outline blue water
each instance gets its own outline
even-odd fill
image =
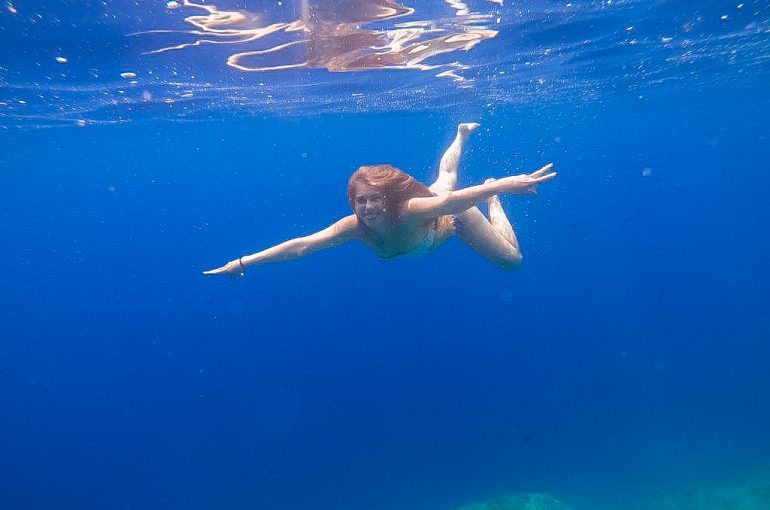
[[[194,73],[243,82],[243,91],[272,86],[273,101],[237,105],[221,85],[201,102],[157,102],[174,87],[165,78],[124,89],[138,99],[104,106],[94,96],[117,94],[123,85],[82,79],[90,65],[68,58],[69,77],[46,80],[33,59],[64,43],[31,36],[33,7],[77,20],[80,7],[17,5],[0,15],[0,38],[30,44],[0,49],[0,236],[0,509],[193,509],[444,510],[507,493],[548,492],[577,510],[657,508],[658,499],[686,487],[721,487],[747,480],[770,465],[770,314],[768,306],[770,227],[770,130],[768,4],[707,2],[697,8],[704,36],[676,50],[678,57],[698,46],[702,57],[681,63],[664,50],[633,44],[633,54],[580,50],[547,65],[544,82],[519,75],[496,82],[492,70],[518,66],[517,46],[534,54],[610,22],[625,39],[627,26],[643,25],[648,43],[695,18],[680,2],[616,2],[621,11],[604,14],[607,4],[575,2],[581,13],[558,18],[564,4],[516,1],[515,5],[471,4],[505,18],[496,37],[458,55],[473,83],[438,78],[422,70],[385,70],[330,73],[323,68],[240,74],[207,53],[161,54]],[[287,239],[323,228],[349,211],[344,188],[351,171],[361,164],[389,162],[428,182],[461,120],[482,123],[465,147],[459,185],[535,169],[552,160],[559,175],[532,197],[503,197],[521,242],[525,263],[517,273],[500,272],[456,239],[423,259],[380,260],[362,245],[350,243],[301,260],[250,268],[245,279],[203,277],[201,271]],[[161,65],[143,52],[154,42],[130,36],[145,11],[129,3],[114,7],[135,16],[96,22],[91,44],[106,66],[113,51],[122,70]],[[651,85],[647,74],[613,72],[647,55],[664,79]],[[173,11],[145,28],[183,27]],[[79,41],[66,22],[56,29]],[[297,89],[308,91],[298,108]]]

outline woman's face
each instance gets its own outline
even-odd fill
[[[378,188],[362,183],[356,187],[356,192],[354,198],[354,211],[358,218],[368,226],[373,227],[384,224],[386,217],[385,199],[381,192]]]

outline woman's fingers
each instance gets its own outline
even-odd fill
[[[556,172],[553,172],[540,176],[537,177],[537,182],[544,182],[553,179],[557,174]]]
[[[533,177],[538,177],[544,174],[553,168],[553,163],[550,163],[535,171],[530,174],[529,175]]]
[[[537,194],[537,186],[542,183],[552,179],[558,174],[555,172],[551,172],[551,173],[535,175],[535,173],[526,176],[526,184],[528,185],[523,194]],[[537,172],[545,171],[553,166],[550,164]]]

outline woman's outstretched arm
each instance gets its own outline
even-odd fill
[[[349,215],[326,228],[311,235],[292,239],[253,254],[243,256],[215,269],[202,272],[206,275],[231,274],[242,274],[247,266],[288,260],[300,258],[321,250],[342,244],[353,238],[357,222],[356,215]]]
[[[553,164],[549,164],[534,172],[501,178],[484,184],[452,191],[433,197],[419,197],[411,199],[407,202],[404,213],[404,218],[423,219],[433,218],[445,215],[455,215],[467,210],[479,202],[501,193],[524,194],[535,194],[537,185],[555,177],[556,173],[552,171]]]

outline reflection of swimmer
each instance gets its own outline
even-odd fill
[[[334,72],[347,72],[374,69],[406,69],[429,70],[441,67],[460,68],[465,66],[456,62],[449,64],[430,64],[425,62],[436,56],[470,49],[485,40],[496,36],[498,32],[487,27],[492,21],[492,15],[471,13],[462,2],[449,3],[456,11],[456,17],[434,22],[412,21],[392,29],[366,29],[365,24],[381,23],[414,14],[414,10],[401,4],[398,0],[338,0],[334,2],[304,0],[299,3],[301,9],[300,18],[290,22],[278,22],[266,25],[260,20],[264,17],[247,12],[219,10],[215,5],[198,4],[190,0],[166,4],[202,9],[208,14],[186,17],[185,20],[196,28],[188,33],[197,37],[194,42],[180,44],[154,50],[148,53],[158,53],[206,44],[246,44],[283,32],[297,39],[280,42],[264,49],[240,51],[229,56],[226,64],[242,71],[257,72],[305,68],[319,68]],[[460,78],[449,70],[438,75]]]
[[[368,30],[361,27],[361,23],[390,19],[410,14],[414,11],[393,0],[342,0],[342,5],[335,4],[332,9],[326,2],[307,2],[302,21],[309,35],[307,42],[307,61],[297,67],[325,68],[331,72],[386,68],[432,68],[421,64],[426,58],[460,49],[469,49],[485,39],[496,36],[497,32],[469,24],[462,33],[452,33],[424,40],[417,40],[430,31],[422,27],[402,28],[394,30]]]
[[[498,193],[534,194],[537,185],[556,176],[550,164],[532,173],[487,180],[484,184],[456,190],[457,172],[463,144],[477,123],[459,124],[455,139],[441,159],[438,178],[429,188],[407,174],[389,165],[361,166],[351,177],[348,184],[348,198],[354,213],[338,221],[325,229],[310,235],[293,239],[256,253],[240,257],[204,274],[243,274],[246,266],[300,258],[320,250],[342,244],[353,239],[363,242],[382,258],[390,258],[402,255],[417,256],[433,251],[452,235],[456,235],[484,257],[502,269],[517,269],[521,261],[521,255],[515,234],[498,198]],[[474,204],[486,199],[489,210],[488,220]]]
[[[436,67],[422,63],[428,58],[458,50],[468,50],[483,40],[496,36],[497,32],[471,23],[464,26],[462,32],[452,31],[439,37],[421,38],[427,34],[436,31],[416,26],[385,31],[363,29],[361,23],[386,20],[413,13],[412,9],[406,7],[393,0],[341,0],[343,5],[334,4],[333,9],[324,2],[304,2],[301,25],[304,29],[304,39],[265,50],[249,51],[236,54],[228,58],[228,64],[243,71],[262,71],[295,68],[324,68],[332,72],[341,72],[374,69],[418,69],[427,70]],[[298,63],[273,66],[260,66],[250,61],[265,55],[292,48],[297,44],[305,44],[304,60]]]

